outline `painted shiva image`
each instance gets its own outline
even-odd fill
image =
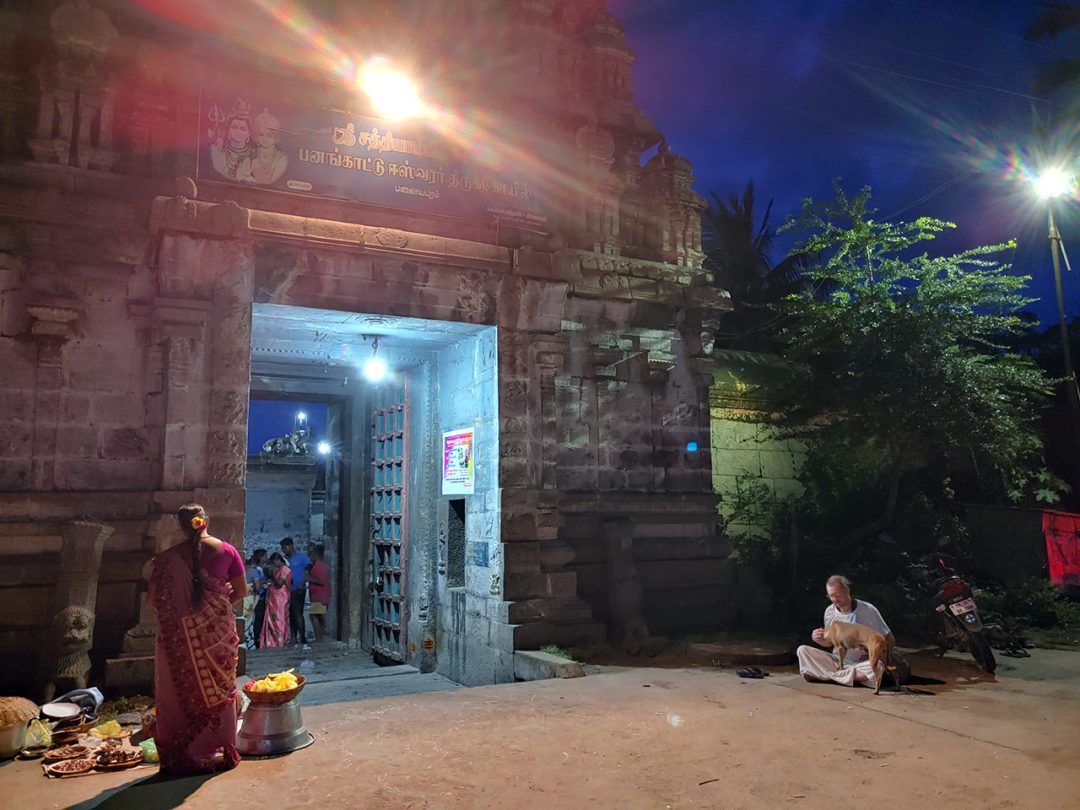
[[[250,107],[244,99],[237,98],[228,113],[223,113],[219,104],[213,104],[208,114],[210,125],[207,135],[210,140],[210,156],[214,170],[223,177],[235,181],[257,185],[272,185],[279,181],[287,169],[288,157],[278,144],[278,135],[281,131],[279,120],[266,109],[252,118]]]

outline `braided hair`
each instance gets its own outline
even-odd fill
[[[203,585],[200,574],[200,561],[202,549],[201,537],[208,524],[208,517],[203,507],[196,503],[190,503],[180,507],[177,513],[177,518],[181,529],[188,538],[191,545],[192,555],[192,605],[201,605],[203,594]]]

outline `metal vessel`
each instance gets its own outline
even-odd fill
[[[282,704],[250,703],[245,713],[243,722],[237,738],[237,749],[243,756],[269,756],[288,753],[309,746],[315,740],[304,725],[297,699]]]

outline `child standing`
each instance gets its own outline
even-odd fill
[[[325,545],[317,544],[310,548],[311,556],[313,560],[309,575],[310,615],[315,641],[320,642],[325,638],[325,616],[331,596],[331,573],[328,565],[325,561]]]

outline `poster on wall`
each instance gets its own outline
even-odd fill
[[[474,427],[460,430],[443,433],[442,458],[442,495],[465,495],[474,493],[475,478],[474,469]]]
[[[490,223],[493,219],[544,232],[550,231],[546,209],[522,167],[507,160],[498,166],[481,165],[445,140],[413,126],[333,110],[289,104],[271,99],[204,92],[201,96],[202,137],[196,178],[313,195]]]

